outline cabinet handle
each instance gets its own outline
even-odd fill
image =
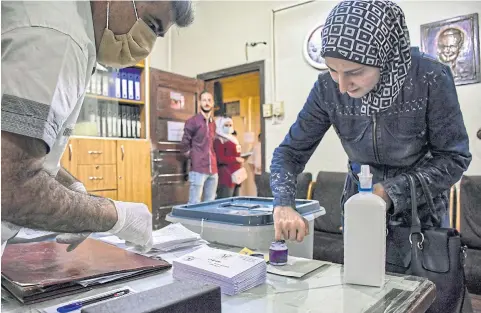
[[[88,154],[102,154],[102,151],[88,151]]]
[[[120,148],[121,148],[121,160],[123,161],[124,160],[125,150],[124,152],[124,147],[122,144]]]
[[[69,149],[69,161],[73,160],[72,159],[73,151],[72,144],[70,144],[68,145]]]
[[[99,177],[91,176],[90,175],[89,180],[103,180],[103,177]]]

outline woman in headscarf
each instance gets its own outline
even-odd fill
[[[242,163],[244,163],[244,159],[240,157],[241,153],[241,147],[237,139],[233,134],[234,130],[233,125],[233,120],[229,117],[218,117],[216,121],[216,138],[214,142],[214,148],[217,160],[219,180],[217,191],[217,199],[232,197],[238,195],[240,183],[236,184],[232,179],[232,174],[236,172],[242,168]]]
[[[403,12],[398,5],[390,1],[376,1],[358,0],[340,2],[329,14],[323,28],[321,54],[330,71],[319,75],[301,111],[282,143],[275,149],[271,166],[271,185],[274,197],[274,215],[276,238],[302,241],[308,230],[305,220],[295,211],[296,177],[302,171],[329,127],[333,126],[349,159],[348,170],[341,202],[341,209],[348,198],[357,192],[356,179],[361,164],[370,165],[374,185],[373,192],[386,201],[390,225],[410,225],[410,190],[408,180],[402,173],[418,172],[426,179],[435,207],[434,213],[429,209],[419,181],[416,192],[422,226],[449,227],[448,204],[448,191],[460,178],[471,162],[468,137],[459,104],[452,73],[448,67],[410,45],[409,34]]]

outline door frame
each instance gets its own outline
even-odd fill
[[[260,111],[261,121],[261,140],[262,144],[261,147],[262,161],[261,163],[263,172],[267,172],[265,165],[265,161],[266,159],[265,154],[266,144],[265,121],[262,112],[262,106],[265,102],[265,60],[248,63],[218,70],[200,74],[197,75],[197,79],[203,80],[205,82],[213,80],[216,80],[232,76],[254,72],[258,72],[259,74],[260,105],[261,105]]]

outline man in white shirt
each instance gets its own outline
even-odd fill
[[[181,27],[189,25],[193,20],[190,1],[40,1],[2,1],[1,39],[2,51],[2,111],[1,115],[2,139],[1,183],[2,255],[7,240],[15,236],[21,227],[26,227],[62,233],[56,240],[70,244],[71,250],[92,232],[109,232],[145,250],[149,250],[152,244],[152,217],[145,204],[114,201],[105,198],[88,195],[83,185],[60,167],[60,160],[76,122],[84,97],[86,88],[97,62],[105,66],[120,68],[134,65],[149,55],[157,38],[162,37],[173,23]]]

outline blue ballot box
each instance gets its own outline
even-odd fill
[[[256,197],[233,197],[195,204],[175,206],[166,217],[167,222],[180,223],[190,230],[200,234],[202,238],[212,243],[217,243],[268,252],[270,244],[275,240],[275,235],[273,217],[273,199]],[[296,209],[309,223],[309,235],[300,243],[288,241],[289,255],[313,259],[314,219],[325,214],[325,209],[319,205],[319,201],[311,200],[296,200]]]

